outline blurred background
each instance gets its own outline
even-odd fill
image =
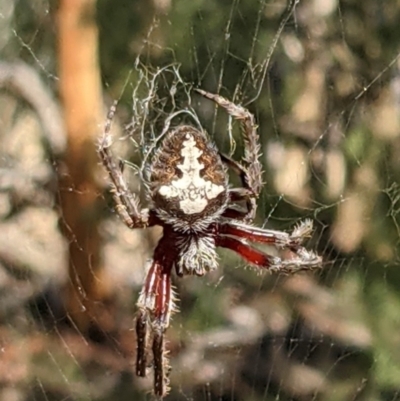
[[[175,279],[181,313],[175,314],[167,334],[171,360],[171,400],[265,400],[400,400],[400,182],[400,1],[363,0],[96,0],[0,0],[0,399],[5,401],[96,400],[151,400],[152,378],[140,379],[134,376],[135,344],[134,323],[135,305],[143,280],[145,266],[161,233],[160,229],[128,230],[116,216],[106,177],[95,152],[112,101],[119,101],[113,127],[113,150],[117,158],[125,161],[125,174],[131,188],[146,204],[137,170],[170,114],[185,108],[195,115],[222,150],[239,160],[243,149],[239,128],[225,113],[190,90],[197,86],[246,106],[255,116],[259,126],[266,185],[260,200],[256,225],[286,231],[305,218],[314,219],[315,233],[306,246],[322,255],[325,264],[319,272],[285,276],[258,273],[229,251],[220,251],[220,270],[204,277]],[[188,112],[172,120],[172,126],[185,122],[194,123]]]

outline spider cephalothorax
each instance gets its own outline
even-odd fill
[[[215,102],[243,124],[244,132],[245,152],[241,164],[220,153],[205,132],[188,125],[181,125],[169,131],[154,154],[147,167],[147,178],[148,198],[151,205],[150,209],[141,209],[137,197],[128,190],[119,167],[114,161],[110,149],[111,144],[110,127],[112,118],[115,112],[115,105],[111,110],[98,150],[101,159],[111,179],[116,210],[126,225],[131,228],[140,228],[157,225],[163,226],[163,235],[155,249],[153,257],[149,264],[144,285],[139,297],[136,323],[137,341],[137,354],[136,371],[139,376],[145,376],[148,365],[148,343],[152,343],[155,395],[162,397],[168,392],[168,359],[165,351],[164,334],[169,325],[170,315],[176,309],[175,298],[171,285],[171,274],[174,269],[178,277],[189,274],[201,276],[218,267],[217,246],[233,250],[249,263],[260,268],[278,272],[291,273],[301,270],[308,270],[320,267],[322,262],[319,256],[301,246],[302,242],[312,232],[312,221],[307,220],[300,224],[290,233],[257,228],[251,225],[256,212],[256,200],[262,188],[262,171],[259,159],[260,147],[253,115],[244,108],[233,103],[222,97],[200,90],[196,91]],[[287,249],[293,254],[289,259],[272,256],[253,247],[251,243],[268,244],[280,249]],[[228,184],[227,168],[237,173],[242,180],[242,188],[231,188]],[[239,204],[246,204],[246,209],[241,208]]]

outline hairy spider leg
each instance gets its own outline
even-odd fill
[[[291,234],[278,231],[260,229],[238,223],[221,224],[219,232],[219,236],[217,240],[217,246],[224,247],[234,251],[251,264],[274,271],[278,271],[287,274],[302,270],[309,270],[321,267],[322,259],[314,253],[305,249],[301,244],[305,238],[309,236],[312,230],[312,224],[311,220],[307,220],[295,228]],[[250,246],[247,241],[272,245],[279,249],[288,249],[295,253],[298,257],[282,261],[281,257],[272,256]]]
[[[145,376],[147,364],[147,329],[149,324],[151,326],[154,373],[154,391],[156,396],[162,397],[166,395],[168,391],[168,377],[169,365],[165,347],[164,333],[168,327],[171,313],[175,310],[174,305],[174,296],[171,284],[171,274],[175,258],[171,257],[171,253],[167,253],[167,248],[171,248],[169,235],[164,235],[157,246],[154,254],[154,258],[147,273],[144,287],[139,297],[138,304],[139,310],[136,323],[137,341],[137,358],[136,371],[138,376]]]
[[[141,228],[151,226],[158,224],[158,217],[147,209],[141,209],[138,198],[130,192],[124,180],[120,165],[116,163],[110,150],[112,142],[111,129],[112,121],[116,112],[116,102],[114,102],[109,111],[102,136],[99,141],[97,150],[100,158],[109,176],[112,183],[112,190],[111,190],[116,207],[116,211],[123,222],[130,228]]]
[[[259,195],[262,189],[263,184],[262,177],[262,166],[259,160],[260,156],[260,150],[259,137],[257,133],[257,126],[255,122],[254,117],[247,109],[232,102],[219,95],[210,93],[201,89],[194,89],[203,96],[213,101],[223,108],[232,116],[243,124],[244,132],[244,139],[245,145],[243,161],[244,161],[247,167],[241,166],[238,162],[237,164],[244,175],[244,179],[246,183],[246,187],[250,189],[252,193],[248,200],[250,209],[246,217],[247,220],[251,220],[254,218],[256,209],[256,199]]]
[[[248,245],[245,240],[238,238],[220,236],[216,242],[217,246],[230,249],[234,251],[240,255],[244,259],[248,262],[254,265],[266,268],[271,268],[279,263],[280,259],[276,257],[266,254]]]
[[[296,249],[296,247],[300,246],[304,239],[310,236],[312,229],[312,224],[311,220],[306,220],[296,227],[292,234],[281,231],[267,229],[263,229],[236,222],[231,222],[228,224],[221,224],[219,230],[220,234],[232,236],[243,237],[250,241],[255,242],[268,244],[283,248]]]
[[[148,334],[148,330],[149,319],[148,314],[146,310],[139,309],[137,313],[136,320],[136,326],[137,344],[136,367],[136,375],[142,377],[146,377],[147,361]]]
[[[153,260],[146,275],[144,286],[138,300],[138,305],[139,309],[136,320],[137,346],[137,355],[136,372],[138,376],[146,377],[147,359],[148,333],[148,325],[153,323],[151,321],[154,317],[157,306],[161,301],[156,302],[156,299],[159,293],[163,267],[158,261]]]
[[[247,210],[246,211],[228,207],[224,212],[222,216],[244,221],[249,222],[254,221],[257,206],[256,203],[256,199],[252,190],[249,186],[246,177],[247,172],[243,166],[223,153],[219,152],[222,161],[238,175],[241,181],[243,188],[230,188],[228,191],[230,201],[229,203],[245,201]]]

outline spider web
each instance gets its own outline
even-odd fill
[[[398,6],[394,0],[381,5],[373,1],[240,1],[194,2],[176,1],[130,2],[98,1],[102,77],[106,104],[118,99],[117,118],[113,126],[113,152],[124,162],[124,173],[133,191],[144,194],[140,184],[144,164],[169,128],[184,122],[206,128],[219,148],[238,160],[244,151],[239,128],[225,113],[190,91],[197,86],[250,108],[259,126],[266,185],[258,204],[257,226],[286,230],[308,217],[314,220],[315,232],[306,247],[316,250],[326,261],[321,272],[287,277],[258,273],[229,252],[220,252],[220,270],[205,277],[175,280],[181,306],[167,333],[171,359],[171,400],[400,400],[400,287],[398,252],[400,235],[399,222],[399,75]],[[107,277],[116,295],[114,314],[118,316],[118,331],[102,332],[102,339],[89,335],[62,315],[60,290],[69,279],[67,271],[67,243],[57,224],[65,218],[53,202],[62,190],[77,191],[76,187],[58,188],[54,160],[65,152],[66,140],[57,93],[58,81],[51,4],[47,2],[4,1],[0,1],[0,47],[4,60],[0,65],[1,176],[0,211],[1,358],[0,363],[0,400],[101,400],[150,399],[151,379],[138,379],[133,375],[134,337],[131,333],[137,295],[143,281],[144,267],[160,234],[158,230],[130,231],[117,220],[107,195],[97,197],[102,204],[100,231],[103,239],[102,253]],[[94,282],[103,280],[103,275],[93,269]]]

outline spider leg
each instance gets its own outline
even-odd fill
[[[259,160],[260,156],[260,150],[259,137],[257,133],[257,126],[255,122],[254,117],[248,110],[241,106],[237,105],[221,96],[204,91],[200,89],[194,89],[203,96],[213,101],[223,108],[232,116],[236,119],[242,122],[244,129],[245,148],[243,160],[246,166],[242,166],[238,164],[240,170],[243,171],[246,187],[252,191],[252,198],[254,198],[254,204],[252,203],[251,209],[246,218],[251,220],[251,215],[255,214],[256,205],[255,200],[261,192],[263,184],[262,177],[262,166]]]
[[[224,212],[223,216],[233,218],[240,220],[252,221],[255,217],[256,207],[256,200],[253,192],[249,186],[246,177],[247,172],[243,166],[223,153],[219,152],[222,161],[238,175],[241,181],[243,188],[230,188],[229,190],[230,202],[236,202],[245,201],[246,205],[247,211],[240,211],[236,209],[229,208]]]
[[[116,102],[111,107],[109,112],[102,136],[99,141],[97,150],[102,163],[109,175],[112,185],[113,198],[116,205],[116,211],[124,223],[130,228],[141,228],[158,224],[158,220],[155,214],[147,209],[141,209],[138,198],[130,192],[124,180],[121,168],[121,163],[116,163],[111,152],[112,137],[110,132],[112,121],[115,115],[116,109]]]
[[[217,240],[216,244],[220,247],[227,248],[232,250],[239,254],[244,259],[248,262],[254,265],[269,268],[277,264],[279,258],[263,253],[247,244],[245,240],[231,237],[220,236]]]
[[[246,180],[246,175],[247,173],[244,167],[239,163],[228,156],[221,152],[219,152],[222,161],[238,175],[242,183],[243,187],[250,190],[250,188]]]
[[[136,370],[136,374],[142,377],[146,377],[147,361],[147,351],[149,339],[148,331],[148,327],[150,324],[150,319],[151,313],[155,308],[155,299],[159,286],[162,268],[160,264],[153,261],[152,262],[146,276],[144,286],[139,296],[138,305],[139,310],[136,319],[137,349]]]
[[[283,260],[279,257],[266,254],[252,247],[244,240],[231,237],[220,237],[217,241],[218,246],[230,249],[236,252],[244,259],[251,264],[261,268],[265,268],[272,272],[278,272],[286,274],[294,273],[303,270],[312,270],[320,267],[322,262],[320,257],[311,252],[307,251],[303,248],[298,258]]]
[[[174,296],[171,285],[171,273],[173,265],[172,260],[166,258],[166,246],[171,244],[163,237],[155,250],[154,258],[148,271],[145,281],[144,287],[139,297],[138,304],[139,311],[136,322],[137,344],[137,353],[136,372],[138,376],[145,376],[147,364],[148,328],[150,326],[152,338],[152,347],[154,371],[154,392],[156,396],[161,397],[165,396],[169,392],[168,381],[169,364],[165,347],[165,343],[164,334],[169,325],[170,315],[175,310],[174,305]]]
[[[136,367],[136,372],[137,376],[144,377],[146,376],[147,360],[148,334],[148,315],[145,309],[139,309],[136,319],[137,348]]]
[[[313,225],[311,220],[307,219],[296,227],[291,234],[281,231],[259,228],[234,221],[220,225],[219,234],[245,238],[250,241],[255,242],[273,245],[279,248],[288,248],[294,251],[298,247],[300,246],[304,239],[310,236],[312,232],[312,227]]]
[[[291,234],[279,231],[260,229],[234,222],[220,225],[219,236],[217,242],[217,246],[228,248],[235,251],[250,263],[262,268],[266,268],[272,271],[277,271],[285,273],[293,273],[300,270],[309,270],[319,268],[322,264],[322,259],[313,252],[306,250],[301,244],[305,238],[309,236],[312,230],[312,224],[311,220],[307,220],[295,228]],[[272,245],[281,249],[288,249],[298,256],[287,260],[283,260],[279,257],[269,255],[261,251],[250,246],[247,241]]]

